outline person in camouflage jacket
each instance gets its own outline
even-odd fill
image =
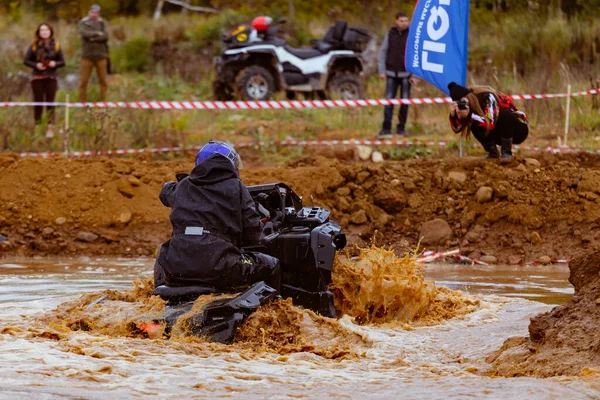
[[[88,82],[94,68],[96,69],[100,85],[100,91],[101,101],[106,101],[107,95],[107,81],[109,57],[108,48],[108,43],[109,35],[106,21],[100,17],[100,6],[94,5],[90,9],[87,16],[78,23],[78,31],[82,39],[81,78],[79,92],[79,102],[85,102],[87,97],[87,88]]]

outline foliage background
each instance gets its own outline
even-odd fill
[[[76,99],[80,46],[75,24],[93,3],[100,4],[111,29],[111,60],[115,71],[110,80],[110,100],[204,100],[210,98],[213,75],[212,60],[221,50],[221,35],[259,14],[289,18],[284,28],[289,43],[296,46],[309,45],[310,39],[322,37],[327,27],[337,19],[346,19],[352,24],[367,27],[379,40],[393,22],[393,15],[398,11],[413,12],[414,1],[310,0],[190,0],[189,4],[216,8],[217,14],[184,13],[179,6],[165,4],[163,17],[155,22],[152,17],[157,1],[127,0],[0,0],[0,52],[0,100],[30,100],[27,72],[21,61],[38,24],[46,20],[53,25],[67,59],[67,66],[61,73],[59,100]],[[469,84],[490,84],[508,93],[539,93],[564,92],[570,83],[575,91],[600,86],[600,0],[472,0],[469,46]],[[217,136],[237,142],[256,139],[373,137],[381,122],[381,110],[376,107],[357,110],[225,113],[211,112],[174,112],[115,110],[106,112],[73,110],[70,147],[75,149],[179,145],[198,142]],[[46,142],[41,131],[33,127],[30,109],[0,110],[0,147],[18,151],[60,149],[63,143],[60,139]],[[539,145],[556,144],[564,123],[564,100],[529,101],[523,105],[532,122],[532,141]],[[575,98],[572,110],[572,140],[582,146],[596,149],[599,139],[596,132],[600,126],[598,98]],[[444,105],[411,108],[409,129],[413,138],[451,140]],[[365,74],[369,97],[382,97],[384,83],[376,77]],[[413,98],[439,95],[438,90],[422,83],[413,90]],[[91,84],[90,98],[97,96],[97,85]],[[374,53],[364,54],[368,61],[375,61]]]

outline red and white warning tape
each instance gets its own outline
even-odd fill
[[[443,253],[439,253],[431,251],[426,251],[422,256],[417,259],[417,262],[424,263],[431,263],[435,261],[446,260],[447,258],[454,259],[460,262],[464,263],[468,263],[472,265],[476,265],[489,266],[490,264],[484,262],[476,259],[472,259],[468,257],[458,254],[453,254],[451,255]],[[550,260],[549,264],[566,264],[570,263],[570,259],[558,259],[554,260]],[[526,263],[526,265],[541,265],[545,264],[537,260],[532,262]]]
[[[489,266],[489,264],[479,260],[475,259],[471,259],[468,257],[458,254],[454,256],[455,259],[461,262],[471,263],[473,265],[478,265]]]
[[[267,109],[317,109],[378,106],[408,104],[408,105],[441,104],[453,102],[450,97],[437,97],[435,98],[395,99],[338,100],[315,100],[293,101],[229,101],[225,102],[217,101],[149,101],[127,102],[76,102],[70,103],[62,102],[46,103],[24,102],[0,102],[0,107],[21,107],[41,105],[48,106],[79,108],[106,108],[139,109],[182,110],[244,110]],[[512,95],[513,100],[526,100],[559,98],[570,97],[567,93],[557,94],[532,94]],[[600,89],[571,93],[571,97],[576,97],[600,94]]]
[[[552,260],[548,263],[551,264],[568,264],[572,261],[568,259],[558,259],[556,260]],[[537,260],[529,263],[527,264],[529,265],[543,265],[545,264],[541,262]]]
[[[266,141],[250,142],[234,144],[235,148],[255,148],[269,146],[283,147],[287,146],[291,147],[349,145],[382,146],[390,146],[411,147],[415,146],[430,147],[446,147],[450,144],[445,141],[423,141],[401,140],[371,140],[367,139],[363,140],[350,139],[348,140],[300,140]],[[74,151],[67,154],[63,152],[25,152],[20,154],[21,157],[40,157],[45,158],[60,155],[72,157],[83,157],[107,155],[125,155],[147,153],[162,153],[171,152],[194,151],[200,150],[201,146],[195,145],[180,147],[166,147],[142,149],[123,149],[88,151]],[[581,153],[596,154],[600,154],[600,150],[588,150],[569,147],[564,146],[559,148],[546,147],[548,148],[525,146],[513,146],[517,149],[536,152],[545,151],[554,154]]]

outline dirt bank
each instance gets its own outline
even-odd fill
[[[492,373],[501,376],[536,376],[549,377],[557,375],[584,375],[600,372],[600,338],[598,334],[598,327],[600,323],[600,251],[596,251],[576,259],[570,265],[570,275],[569,280],[576,290],[572,300],[532,319],[529,328],[530,337],[524,338],[512,338],[506,341],[502,348],[488,359],[493,365]]]
[[[424,244],[429,248],[460,247],[463,254],[476,258],[482,255],[494,255],[500,262],[515,264],[547,256],[553,259],[569,258],[588,252],[600,243],[600,160],[587,155],[558,156],[543,154],[531,159],[521,159],[507,163],[487,162],[477,159],[428,159],[386,162],[375,164],[355,161],[351,149],[320,156],[310,156],[294,160],[282,167],[254,167],[243,170],[242,176],[247,185],[279,181],[288,182],[304,199],[306,204],[324,205],[333,211],[333,217],[345,227],[354,243],[368,240],[376,229],[382,233],[377,241],[404,250],[416,245],[421,236],[425,236]],[[147,155],[137,159],[20,159],[16,156],[0,156],[0,233],[8,239],[0,238],[1,255],[97,255],[152,255],[160,243],[169,237],[168,211],[158,200],[157,195],[163,182],[173,179],[175,173],[188,171],[192,160],[154,161]]]

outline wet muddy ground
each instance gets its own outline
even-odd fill
[[[522,297],[542,297],[550,304],[563,303],[568,295],[565,265],[549,271],[543,267],[532,267],[527,274],[517,272],[511,267],[500,267],[496,270],[470,266],[431,265],[424,272],[440,285],[466,290],[469,298],[478,305],[471,312],[434,324],[357,324],[347,315],[338,322],[340,336],[362,338],[352,342],[352,353],[338,358],[329,358],[310,351],[274,352],[238,343],[230,346],[203,343],[194,339],[166,340],[115,336],[83,331],[62,331],[50,321],[64,305],[82,298],[81,294],[111,289],[125,293],[134,279],[149,273],[153,261],[148,259],[124,260],[87,258],[75,260],[41,260],[21,259],[5,260],[0,263],[0,354],[1,396],[7,398],[35,397],[62,398],[168,397],[173,398],[207,397],[340,398],[495,398],[538,399],[561,398],[583,399],[596,397],[600,389],[600,379],[594,375],[545,379],[533,378],[491,378],[486,357],[501,346],[508,337],[526,335],[529,318],[552,307]],[[339,336],[327,338],[322,323],[313,321],[308,324],[301,324],[301,334],[307,342],[326,348],[339,345]]]
[[[0,341],[0,398],[44,397],[57,398],[173,397],[376,398],[599,398],[600,345],[594,330],[600,320],[599,254],[577,261],[575,272],[565,265],[525,266],[532,260],[568,259],[587,254],[600,245],[600,159],[591,156],[535,154],[506,163],[487,162],[477,159],[437,159],[390,161],[379,164],[357,161],[355,149],[332,149],[291,160],[284,166],[265,166],[252,157],[242,177],[247,184],[286,181],[309,203],[328,207],[347,232],[352,244],[364,245],[370,241],[390,246],[399,254],[417,247],[435,250],[458,248],[464,256],[496,258],[502,266],[427,266],[422,277],[414,265],[388,252],[380,252],[366,264],[347,260],[333,285],[337,306],[346,315],[339,320],[327,320],[282,301],[253,314],[232,346],[210,344],[184,336],[177,339],[149,338],[123,323],[160,310],[162,304],[147,295],[153,254],[170,233],[167,211],[156,198],[162,183],[191,168],[192,159],[158,161],[147,155],[132,159],[20,160],[11,154],[0,157]],[[111,299],[87,313],[84,307],[108,291]],[[48,259],[58,254],[77,257],[73,259]]]

